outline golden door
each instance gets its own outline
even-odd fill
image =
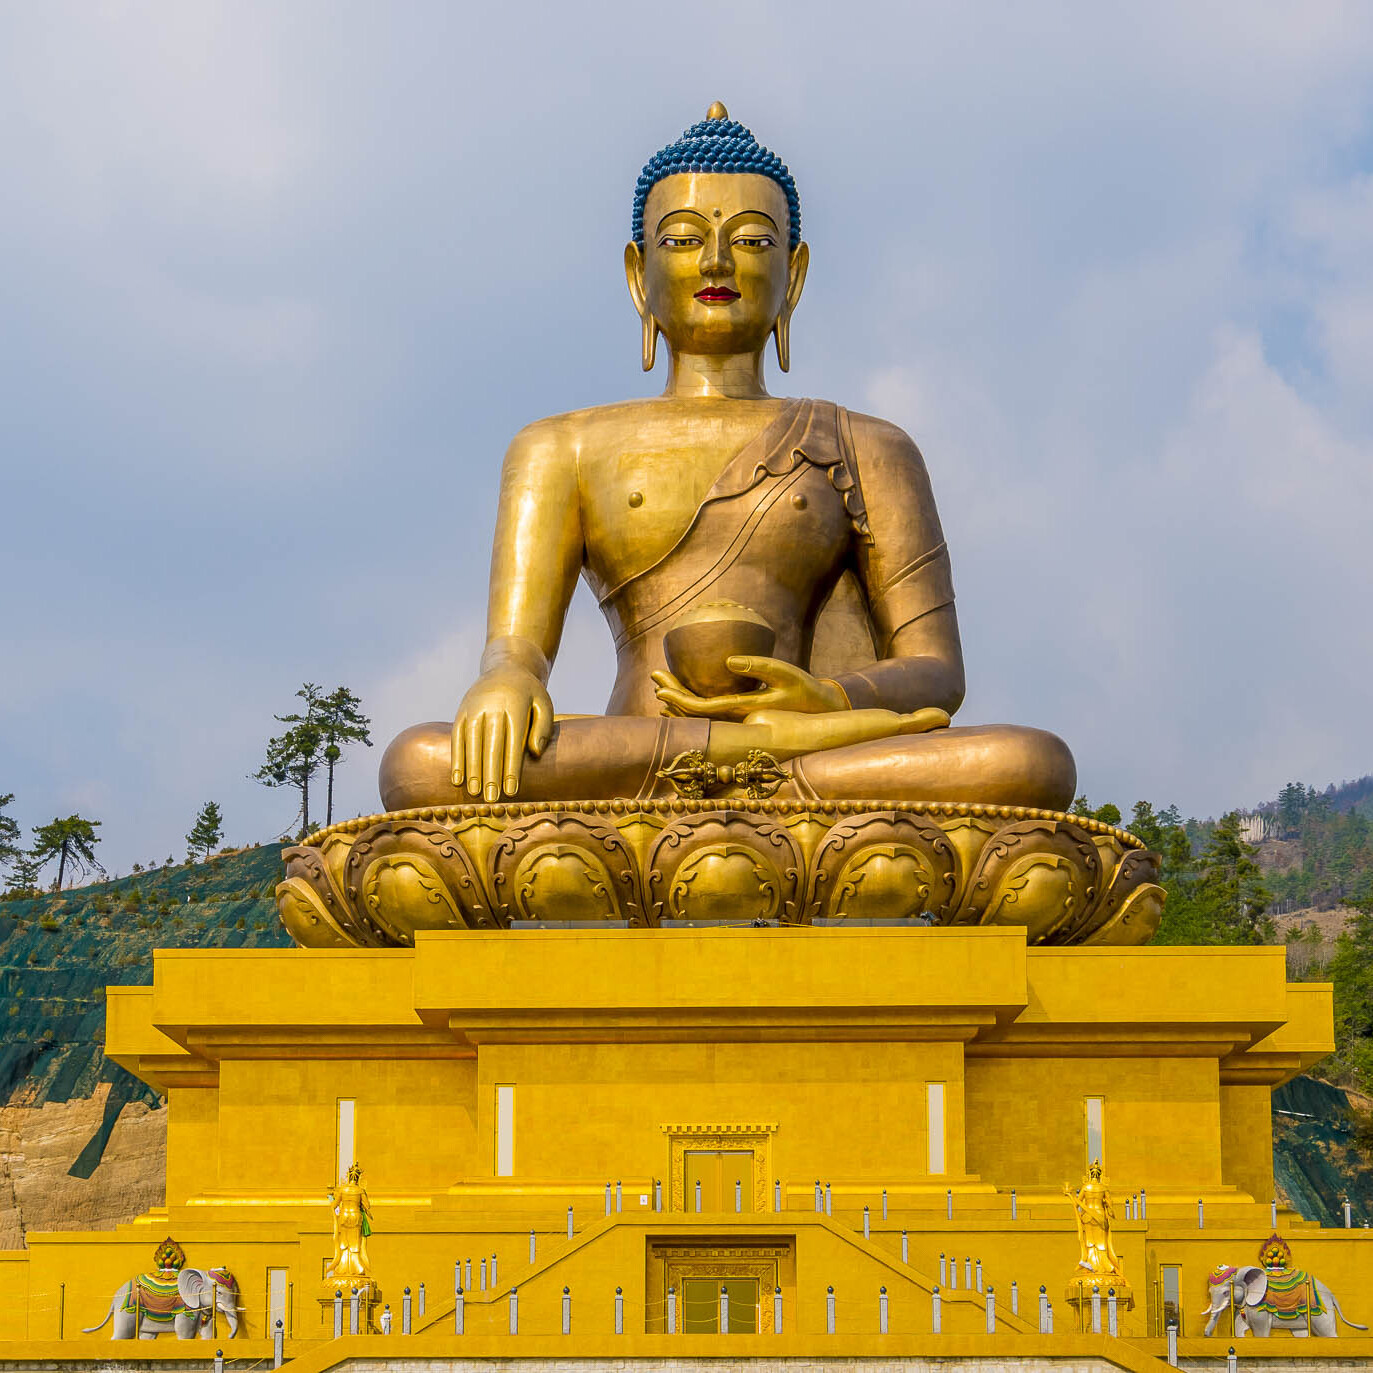
[[[752,1151],[702,1151],[686,1151],[684,1157],[684,1206],[689,1213],[699,1209],[701,1213],[734,1212],[736,1204],[736,1181],[739,1185],[740,1210],[753,1212],[753,1171],[754,1159]],[[696,1186],[700,1183],[700,1207],[696,1203]]]
[[[682,1329],[684,1333],[718,1333],[720,1326],[720,1291],[723,1287],[728,1295],[728,1333],[757,1333],[759,1329],[759,1281],[755,1278],[712,1278],[686,1278],[683,1283],[683,1316]]]

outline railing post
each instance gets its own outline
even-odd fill
[[[1277,1226],[1277,1206],[1276,1197],[1270,1200],[1270,1224],[1273,1232],[1276,1232]]]
[[[574,1236],[574,1208],[570,1204],[567,1208],[566,1220],[567,1224],[567,1237],[570,1241]]]
[[[509,1333],[513,1335],[518,1334],[518,1300],[517,1289],[512,1287],[509,1294]]]
[[[983,1279],[982,1262],[979,1257],[976,1261],[976,1272],[975,1283],[976,1287],[979,1292],[983,1291]]]
[[[965,1256],[964,1265],[964,1286],[965,1290],[971,1290],[973,1285],[972,1272],[972,1261],[971,1256]]]
[[[571,1303],[570,1288],[564,1285],[562,1296],[562,1334],[568,1336],[571,1332]]]
[[[224,1355],[221,1347],[215,1350],[214,1369],[215,1373],[224,1373],[223,1365],[224,1361]]]
[[[612,1185],[608,1181],[605,1185],[604,1198],[604,1213],[608,1218],[612,1213]]]
[[[408,1286],[403,1289],[402,1308],[402,1335],[409,1335],[412,1331],[412,1303],[411,1290]]]
[[[1139,1218],[1144,1221],[1147,1221],[1147,1193],[1145,1188],[1141,1187],[1139,1194],[1140,1207],[1139,1214]]]
[[[358,1289],[355,1285],[351,1290],[349,1302],[349,1334],[354,1335],[359,1333],[360,1296]]]
[[[275,1323],[273,1334],[273,1368],[276,1369],[282,1366],[284,1355],[284,1322],[279,1318]]]
[[[940,1287],[936,1285],[932,1290],[931,1303],[932,1333],[937,1334],[941,1333],[941,1296]]]
[[[1091,1308],[1091,1317],[1092,1333],[1098,1335],[1102,1333],[1101,1314],[1101,1297],[1099,1285],[1094,1283],[1092,1287]]]
[[[695,1211],[699,1214],[702,1208],[702,1193],[701,1180],[698,1178],[695,1183]]]
[[[901,1252],[903,1264],[909,1264],[909,1243],[907,1230],[903,1229],[901,1236]]]
[[[615,1290],[614,1307],[614,1333],[620,1335],[624,1333],[624,1305],[622,1288],[617,1286]]]
[[[832,1217],[833,1214],[831,1185],[827,1182],[825,1185],[825,1214]]]
[[[1118,1323],[1118,1306],[1116,1292],[1114,1287],[1108,1289],[1107,1300],[1107,1323],[1108,1333],[1112,1336],[1118,1336],[1119,1332]]]
[[[1197,1221],[1199,1230],[1204,1228],[1204,1200],[1199,1198],[1197,1204]]]
[[[958,1265],[956,1256],[952,1255],[949,1257],[948,1270],[948,1287],[952,1290],[958,1289]]]
[[[1237,1357],[1235,1348],[1233,1345],[1229,1347],[1227,1354],[1227,1373],[1237,1373]]]
[[[480,1274],[480,1290],[484,1292],[487,1288],[487,1265],[485,1257],[480,1260],[479,1270]]]
[[[775,1286],[773,1297],[773,1334],[782,1334],[783,1326],[783,1306],[780,1286]]]
[[[667,1332],[671,1334],[676,1332],[676,1295],[675,1286],[670,1286],[667,1295]]]
[[[741,1179],[736,1179],[734,1190],[734,1209],[736,1214],[742,1212],[742,1184]]]
[[[1054,1334],[1054,1312],[1052,1303],[1048,1303],[1047,1308],[1047,1334]]]
[[[1041,1285],[1039,1289],[1039,1334],[1048,1333],[1049,1320],[1048,1315],[1048,1300],[1045,1286]]]
[[[783,1209],[782,1204],[782,1196],[780,1179],[775,1179],[774,1184],[774,1212],[780,1213]]]
[[[827,1290],[826,1305],[826,1323],[827,1333],[834,1334],[836,1329],[835,1318],[835,1298],[833,1286],[829,1286]]]
[[[952,1189],[946,1189],[946,1219],[953,1219],[953,1198]]]
[[[729,1297],[727,1288],[722,1284],[719,1295],[719,1333],[724,1334],[729,1332]]]
[[[529,1263],[532,1267],[536,1261],[536,1234],[535,1230],[531,1228],[529,1235]]]
[[[343,1331],[343,1302],[340,1288],[336,1290],[334,1296],[334,1339],[341,1338]]]
[[[1010,1296],[1011,1310],[1012,1315],[1018,1315],[1018,1283],[1014,1279],[1011,1284],[1011,1294]]]
[[[941,1285],[947,1285],[948,1278],[947,1271],[947,1261],[945,1253],[941,1252],[939,1258],[939,1280]]]
[[[460,1286],[455,1293],[455,1334],[460,1335],[464,1334],[464,1308],[465,1302],[464,1289]]]
[[[622,1191],[621,1182],[618,1178],[615,1182],[615,1209],[616,1213],[622,1213]]]
[[[822,1213],[823,1207],[822,1187],[820,1182],[817,1178],[814,1185],[814,1208],[817,1213]]]
[[[996,1328],[996,1314],[994,1288],[990,1286],[986,1289],[984,1296],[986,1327],[986,1333],[994,1335]]]
[[[422,1281],[419,1285],[418,1292],[418,1301],[417,1312],[419,1316],[423,1317],[426,1312],[426,1283]]]
[[[470,1257],[466,1259],[465,1274],[465,1278],[461,1285],[466,1291],[472,1290],[472,1281],[473,1277],[472,1268],[472,1262]]]
[[[654,1178],[654,1210],[659,1214],[662,1210],[662,1180]]]
[[[870,1239],[870,1214],[868,1205],[865,1204],[863,1208],[863,1234],[865,1239]]]
[[[1011,1218],[1014,1222],[1018,1217],[1018,1201],[1016,1188],[1011,1188],[1010,1199]]]
[[[1170,1322],[1167,1328],[1167,1361],[1170,1366],[1178,1367],[1178,1328],[1176,1322]]]
[[[885,1223],[888,1219],[888,1196],[887,1189],[883,1187],[882,1194],[882,1218]]]
[[[1350,1200],[1346,1197],[1343,1202],[1344,1229],[1352,1228],[1352,1212]]]
[[[879,1333],[884,1335],[888,1333],[888,1295],[886,1286],[880,1286],[879,1291]]]

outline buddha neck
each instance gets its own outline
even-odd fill
[[[724,355],[679,353],[669,350],[668,376],[663,395],[667,397],[716,397],[746,399],[767,398],[768,394],[763,382],[763,350],[753,353]]]

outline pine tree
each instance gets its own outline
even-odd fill
[[[0,866],[10,866],[23,854],[19,843],[20,835],[20,826],[14,818],[3,813],[14,800],[14,793],[0,795]]]
[[[371,721],[361,711],[360,698],[347,688],[340,686],[318,703],[317,717],[325,743],[323,755],[327,770],[326,825],[332,824],[332,813],[335,769],[341,757],[342,745],[358,741],[371,748],[372,743],[369,733]]]
[[[210,852],[223,841],[223,817],[218,803],[208,800],[198,813],[192,829],[186,837],[188,848],[191,852],[200,851],[204,859],[208,859]],[[168,866],[174,861],[169,859]]]
[[[58,858],[58,873],[54,889],[59,892],[63,887],[66,871],[69,864],[82,876],[91,870],[104,871],[94,854],[94,846],[100,841],[95,832],[102,822],[89,820],[74,814],[64,819],[55,819],[50,824],[34,827],[35,844],[31,852],[36,874],[54,858]]]
[[[324,699],[318,686],[312,683],[305,683],[296,695],[305,701],[305,711],[273,717],[290,727],[280,735],[269,738],[265,763],[249,777],[271,787],[292,787],[301,793],[301,834],[310,831],[310,782],[323,760],[325,741],[320,721],[320,714]]]

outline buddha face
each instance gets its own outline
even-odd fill
[[[749,173],[679,173],[665,178],[652,187],[645,206],[643,250],[632,244],[625,251],[630,290],[640,314],[651,314],[673,351],[692,354],[737,354],[761,351],[779,318],[794,309],[804,282],[807,253],[804,243],[789,252],[789,218],[785,193],[770,177]]]

